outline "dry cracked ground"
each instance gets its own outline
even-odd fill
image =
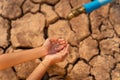
[[[50,38],[56,37],[59,38],[63,38],[69,42],[70,46],[70,52],[66,59],[64,61],[51,66],[43,78],[43,80],[120,80],[120,0],[116,0],[116,2],[114,2],[105,6],[104,6],[97,10],[89,14],[82,14],[79,16],[69,21],[65,19],[66,15],[71,11],[71,9],[90,1],[91,0],[0,0],[0,55],[4,54],[26,50],[40,46],[44,43],[45,39]],[[20,64],[8,69],[0,71],[0,80],[25,80],[28,76],[35,68],[41,61],[42,60],[37,59],[32,61]]]

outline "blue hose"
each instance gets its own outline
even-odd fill
[[[89,13],[95,10],[108,3],[112,2],[112,0],[95,0],[93,1],[83,5],[86,11],[86,13]]]

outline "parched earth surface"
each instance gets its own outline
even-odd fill
[[[64,61],[51,66],[43,78],[43,80],[120,80],[120,0],[116,0],[116,1],[110,4],[106,5],[95,11],[89,14],[82,14],[79,16],[68,21],[65,18],[72,8],[74,8],[79,5],[81,5],[90,1],[91,0],[0,0],[0,55],[15,52],[22,51],[28,49],[35,48],[42,45],[47,38],[62,38],[68,41],[70,45],[70,52],[66,59]],[[0,71],[0,80],[25,80],[41,61],[38,59],[32,61],[20,64],[8,69]]]

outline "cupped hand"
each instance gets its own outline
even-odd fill
[[[64,48],[67,44],[65,40],[61,39],[47,39],[43,45],[47,51],[48,52],[47,55],[50,54],[52,54],[58,52]]]
[[[45,59],[48,59],[51,63],[52,64],[53,64],[63,61],[69,52],[69,44],[68,44],[63,48],[65,49],[63,49],[59,52],[52,54],[46,56]]]

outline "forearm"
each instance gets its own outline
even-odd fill
[[[49,67],[51,65],[50,60],[46,59],[44,59],[38,66],[27,79],[28,80],[41,80],[45,73]]]
[[[14,53],[10,53],[4,54],[0,56],[0,70],[3,69],[16,65],[21,63],[29,61],[35,59],[45,56],[47,53],[46,49],[44,47],[41,47],[37,48],[29,50],[18,52]]]

